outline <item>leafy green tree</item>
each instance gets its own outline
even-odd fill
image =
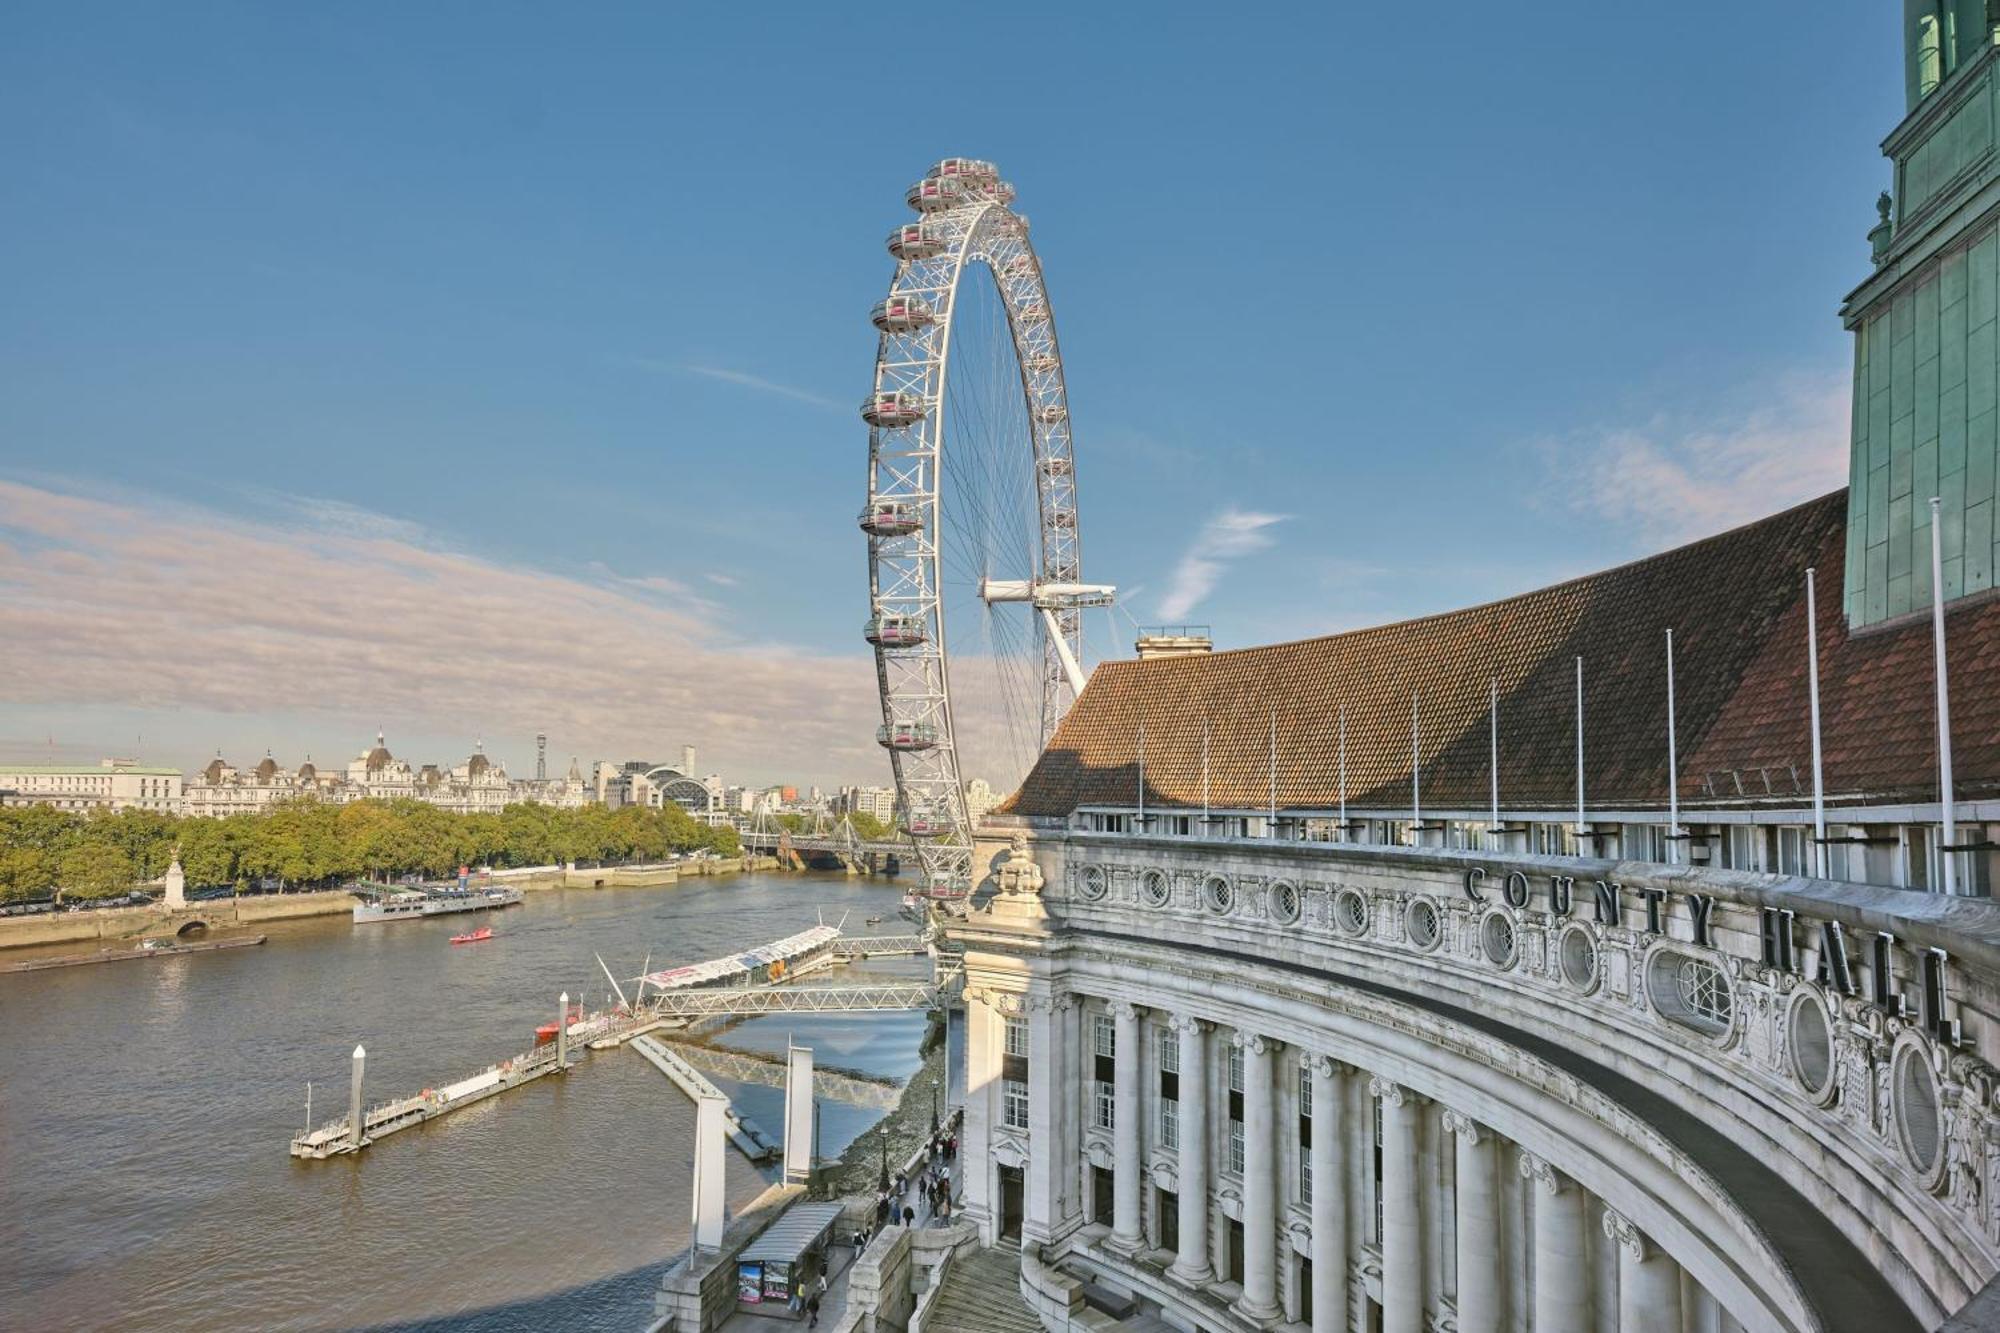
[[[57,861],[54,855],[34,846],[0,847],[0,900],[19,900],[43,898],[56,887]]]
[[[210,887],[234,884],[240,875],[238,846],[242,824],[239,819],[188,818],[180,821],[177,831],[183,869],[189,886]]]
[[[880,820],[866,811],[856,811],[850,814],[848,818],[858,836],[865,841],[877,841],[890,837],[890,829]]]
[[[93,899],[113,896],[126,892],[132,887],[135,878],[132,860],[124,850],[108,842],[82,841],[65,854],[61,863],[61,891],[68,896]]]

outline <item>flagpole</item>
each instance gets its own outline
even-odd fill
[[[1585,819],[1583,661],[1579,654],[1575,659],[1576,687],[1576,740],[1577,818],[1576,825],[1578,856],[1584,855],[1582,851]]]
[[[1418,696],[1413,690],[1411,702],[1412,791],[1413,815],[1411,834],[1411,846],[1421,846],[1421,809],[1419,771]]]
[[[1145,748],[1144,725],[1142,720],[1137,727],[1137,810],[1139,826],[1138,832],[1144,833],[1145,815]]]
[[[1943,891],[1948,895],[1956,894],[1956,872],[1955,859],[1956,830],[1943,591],[1942,586],[1940,500],[1935,496],[1930,498],[1934,649],[1939,781],[1942,813],[1942,845]]]
[[[1673,641],[1673,633],[1670,628],[1665,631],[1666,646],[1667,700],[1667,736],[1669,791],[1668,863],[1672,864],[1678,862],[1682,832],[1678,812],[1678,794],[1675,687]]]
[[[1341,841],[1349,841],[1351,834],[1348,823],[1347,808],[1347,735],[1344,702],[1339,705],[1339,792],[1341,835]]]
[[[1810,566],[1806,572],[1806,593],[1810,710],[1813,777],[1813,797],[1815,852],[1813,862],[1817,878],[1828,878],[1824,801],[1819,663],[1817,646],[1816,571]]]
[[[1268,767],[1268,836],[1273,838],[1277,837],[1276,809],[1277,768],[1275,750],[1275,708],[1271,708],[1269,715],[1269,733],[1267,745]]]
[[[1500,816],[1498,769],[1497,688],[1497,676],[1490,679],[1489,701],[1490,743],[1490,754],[1489,761],[1491,810],[1490,821],[1490,832],[1493,850],[1502,850]]]
[[[1202,798],[1203,832],[1205,837],[1211,823],[1210,810],[1210,724],[1208,719],[1204,717],[1202,749]]]

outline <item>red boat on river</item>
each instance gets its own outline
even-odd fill
[[[450,943],[454,945],[468,944],[487,941],[494,937],[494,933],[491,927],[482,927],[472,932],[450,937]]]

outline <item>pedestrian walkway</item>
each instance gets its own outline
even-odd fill
[[[943,1284],[924,1323],[926,1333],[1042,1333],[1042,1327],[1020,1296],[1020,1251],[1017,1243],[1003,1242],[987,1250],[969,1247],[956,1254],[947,1269]]]

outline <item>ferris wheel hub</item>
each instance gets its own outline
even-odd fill
[[[982,578],[980,585],[980,597],[989,605],[1000,603],[1030,603],[1038,610],[1058,611],[1109,606],[1115,601],[1115,587],[1111,585],[1037,581],[1038,580]]]

